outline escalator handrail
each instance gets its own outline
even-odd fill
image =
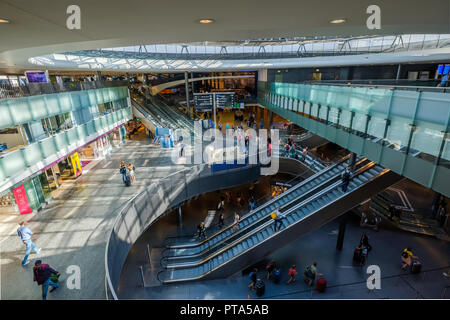
[[[331,166],[327,167],[323,170],[315,174],[296,185],[288,190],[281,195],[286,196],[295,190],[308,183],[312,181],[322,175],[338,166],[350,158],[350,154],[341,159],[340,161]],[[232,227],[231,225],[213,234],[201,242],[194,244],[188,244],[185,246],[177,246],[171,248],[182,248],[193,247],[201,245],[205,242],[208,241]],[[270,205],[274,202],[280,200],[279,196],[272,199],[244,215],[240,220],[244,220],[246,219],[257,211],[259,211]]]
[[[178,268],[186,268],[201,264],[206,262],[206,260],[211,260],[218,255],[230,249],[239,243],[244,241],[264,229],[275,223],[275,221],[270,221],[269,221],[260,226],[256,229],[236,240],[232,243],[216,252],[210,257],[204,259],[200,262],[196,264],[178,266]],[[340,186],[342,182],[337,181],[325,189],[313,196],[307,199],[294,207],[287,210],[283,215],[285,217],[295,211],[313,201],[324,194]],[[352,179],[353,179],[368,170],[378,165],[372,161],[352,174]],[[378,174],[367,181],[364,181],[361,185],[356,187],[352,192],[357,189],[389,171],[389,169],[384,169]],[[224,264],[221,264],[197,277],[188,279],[191,280],[200,279]],[[240,251],[241,252],[224,262],[225,264],[245,253],[247,250]],[[327,204],[328,205],[334,202],[349,194],[351,192],[347,192]],[[261,243],[267,241],[279,233],[275,233],[259,242]],[[304,217],[288,226],[284,229],[286,229],[306,218]],[[319,208],[311,211],[308,215],[309,216],[322,208]],[[182,281],[181,279],[176,281]]]

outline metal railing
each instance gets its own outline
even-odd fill
[[[104,88],[128,86],[128,81],[123,80],[121,81],[97,81],[75,82],[53,83],[30,83],[26,85],[21,85],[17,86],[11,85],[0,85],[0,99],[7,98],[12,98],[29,96],[47,94],[76,91]]]

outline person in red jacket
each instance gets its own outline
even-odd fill
[[[49,286],[53,286],[50,292],[53,292],[59,286],[58,283],[51,280],[53,274],[57,276],[55,277],[60,277],[60,273],[51,268],[48,264],[42,264],[42,260],[37,260],[33,268],[33,272],[34,276],[33,281],[36,281],[38,285],[42,285],[42,296],[43,300],[46,300]]]

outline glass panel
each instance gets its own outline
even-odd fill
[[[368,130],[368,134],[369,134],[376,137],[383,138],[384,130],[385,130],[386,120],[378,117],[372,116],[369,122]]]
[[[438,156],[442,142],[442,140],[444,137],[444,132],[429,127],[425,127],[421,125],[418,125],[415,130],[412,137],[411,146],[412,149],[419,150],[434,156]]]
[[[341,112],[339,124],[340,125],[347,128],[350,128],[351,116],[351,112],[346,110],[342,110]]]
[[[359,113],[355,113],[352,126],[352,129],[360,132],[363,133],[365,132],[365,128],[367,119],[367,115]]]
[[[409,137],[411,130],[411,126],[407,123],[403,121],[395,119],[392,119],[390,125],[389,125],[386,139],[390,142],[395,144],[397,148],[398,147],[402,146],[406,147],[408,143]]]

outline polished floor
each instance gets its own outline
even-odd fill
[[[49,294],[48,299],[105,299],[105,275],[104,258],[106,242],[118,211],[124,203],[150,183],[184,167],[172,163],[169,150],[151,144],[150,140],[127,140],[103,160],[99,161],[97,165],[77,179],[75,183],[59,195],[47,208],[28,218],[28,226],[34,233],[33,240],[37,246],[43,248],[39,255],[30,254],[30,263],[22,268],[21,263],[26,249],[16,233],[18,219],[25,217],[18,217],[12,221],[2,222],[2,231],[0,240],[1,290],[1,299],[15,299],[20,300],[41,299],[41,290],[33,281],[32,266],[38,258],[62,273],[61,280],[64,284],[71,274],[67,272],[69,266],[79,266],[81,274],[81,289],[70,289],[64,285],[54,292]],[[118,167],[121,160],[134,163],[136,170],[136,181],[130,188],[126,188],[122,182]]]

